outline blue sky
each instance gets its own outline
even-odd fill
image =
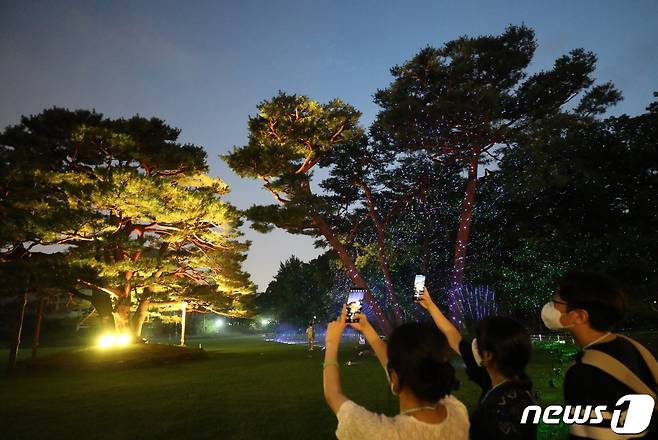
[[[596,76],[600,81],[613,81],[626,98],[612,113],[640,114],[652,99],[652,92],[658,88],[658,2],[654,1],[431,1],[189,1],[0,1],[0,128],[18,122],[21,114],[35,114],[48,107],[93,108],[109,116],[157,116],[182,129],[181,140],[202,145],[208,151],[211,174],[222,178],[233,187],[229,200],[241,208],[274,200],[256,181],[244,181],[231,172],[217,156],[246,141],[247,116],[255,113],[255,104],[281,91],[308,95],[323,102],[338,96],[363,111],[363,125],[369,124],[377,113],[371,94],[390,83],[389,68],[406,60],[425,45],[437,46],[460,35],[500,34],[508,24],[525,24],[535,29],[539,46],[531,70],[548,69],[555,58],[578,46],[595,52],[599,58]],[[310,238],[290,235],[280,231],[266,235],[244,229],[253,245],[245,267],[263,290],[282,261],[293,254],[305,260],[317,255]]]

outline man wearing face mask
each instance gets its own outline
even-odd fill
[[[542,321],[551,330],[566,330],[571,333],[581,349],[571,367],[567,370],[564,385],[565,404],[570,405],[606,405],[609,411],[603,413],[603,423],[571,424],[570,429],[570,439],[583,439],[657,438],[655,408],[652,426],[640,436],[625,436],[614,433],[611,428],[612,411],[620,398],[629,394],[650,394],[655,400],[656,385],[658,381],[658,365],[653,355],[639,343],[627,337],[613,332],[614,327],[622,320],[625,309],[624,293],[614,281],[604,275],[582,272],[572,272],[565,275],[556,294],[543,308],[541,314]]]

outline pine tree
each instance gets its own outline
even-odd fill
[[[62,255],[69,267],[77,267],[92,271],[93,277],[81,274],[65,288],[72,294],[92,302],[107,324],[120,330],[139,334],[150,303],[158,301],[186,301],[193,307],[203,307],[232,316],[245,316],[253,286],[241,268],[249,243],[240,240],[241,216],[235,208],[221,199],[230,190],[222,180],[208,177],[205,151],[199,146],[177,142],[180,131],[155,118],[108,119],[97,113],[53,108],[35,116],[24,117],[19,125],[7,128],[0,138],[11,167],[8,178],[2,182],[7,190],[1,206],[12,214],[9,232],[2,240],[9,256],[24,248],[27,256],[35,245],[67,245],[67,250]],[[37,191],[13,192],[15,188],[36,187]],[[131,322],[131,309],[135,298],[139,304]]]
[[[462,324],[462,314],[458,292],[463,286],[468,242],[474,207],[480,165],[496,159],[495,151],[503,146],[515,144],[519,135],[529,124],[560,112],[566,104],[585,90],[595,103],[597,95],[609,94],[616,98],[618,93],[608,84],[591,88],[596,56],[582,49],[576,49],[556,60],[552,69],[528,76],[526,70],[532,59],[536,46],[533,31],[525,26],[510,26],[499,36],[462,37],[446,43],[441,48],[427,47],[403,64],[390,70],[395,79],[390,86],[376,93],[375,102],[382,108],[372,129],[373,137],[396,151],[426,151],[436,162],[460,164],[467,176],[455,242],[453,269],[448,291],[451,298],[450,311],[458,324]]]

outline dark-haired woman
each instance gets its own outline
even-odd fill
[[[448,361],[449,348],[445,337],[433,327],[415,323],[405,324],[395,329],[386,345],[378,336],[363,313],[358,315],[359,322],[348,324],[363,333],[387,372],[392,393],[399,398],[400,414],[392,417],[372,412],[348,399],[341,390],[337,355],[340,338],[346,326],[346,311],[344,307],[341,317],[327,326],[324,371],[324,393],[326,402],[338,417],[337,438],[350,440],[363,439],[436,439],[467,440],[469,425],[467,410],[464,405],[450,393],[457,385],[454,369]]]
[[[531,353],[531,342],[526,329],[519,323],[509,318],[501,317],[486,317],[477,324],[476,339],[470,342],[465,341],[459,331],[443,314],[430,297],[426,288],[419,304],[429,311],[436,325],[446,337],[451,348],[462,356],[465,363],[467,376],[482,388],[482,393],[477,406],[470,416],[470,439],[475,440],[536,440],[536,425],[520,423],[524,409],[529,405],[535,405],[531,392],[532,384],[525,372]]]

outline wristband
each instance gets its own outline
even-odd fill
[[[330,361],[325,361],[323,364],[323,369],[327,367],[327,366],[336,365],[334,366],[339,367],[339,363],[337,361],[333,360],[328,360]]]

